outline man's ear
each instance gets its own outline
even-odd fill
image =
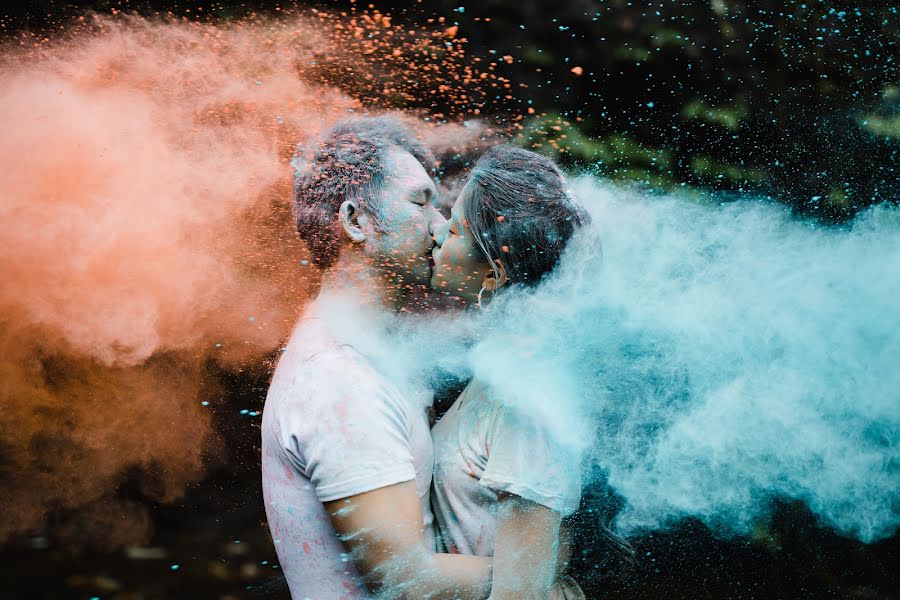
[[[338,214],[338,219],[342,230],[345,236],[353,243],[360,243],[366,241],[366,233],[364,228],[367,223],[368,219],[367,215],[362,211],[356,203],[350,200],[345,200],[340,206]]]
[[[495,262],[499,276],[499,280],[493,269],[486,275],[482,283],[483,288],[488,291],[495,291],[507,283],[509,281],[504,263],[498,258]]]

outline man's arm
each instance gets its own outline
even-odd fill
[[[487,557],[439,554],[427,547],[420,502],[414,482],[410,481],[384,487],[347,498],[324,503],[335,529],[350,552],[356,566],[370,590],[374,592],[387,591],[392,596],[403,598],[465,599],[482,600],[488,596],[491,586],[491,559]]]
[[[544,600],[551,594],[557,569],[558,535],[561,519],[560,514],[546,507],[512,494],[505,494],[500,498],[499,517],[493,564],[493,588],[491,594],[491,600]]]

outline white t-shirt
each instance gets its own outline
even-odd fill
[[[433,519],[429,496],[433,464],[432,446],[425,408],[424,390],[388,381],[365,355],[338,339],[334,328],[317,312],[311,309],[298,325],[279,362],[269,390],[262,419],[262,473],[266,514],[280,562],[294,599],[348,599],[369,597],[322,504],[398,483],[414,480],[420,497],[427,539],[434,546]]]
[[[581,492],[581,466],[578,454],[559,442],[536,420],[523,411],[495,400],[484,385],[473,381],[432,429],[435,462],[432,501],[442,541],[448,552],[470,555],[493,556],[497,529],[498,493],[510,493],[542,505],[567,516],[578,508]]]

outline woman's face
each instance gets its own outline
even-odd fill
[[[456,296],[469,303],[476,302],[486,275],[493,273],[492,268],[475,242],[470,231],[464,209],[465,200],[471,184],[467,184],[460,194],[452,208],[450,219],[434,229],[435,245],[431,252],[434,263],[431,282],[432,289],[451,296]]]

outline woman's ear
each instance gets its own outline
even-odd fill
[[[485,277],[482,283],[483,288],[488,291],[495,291],[504,285],[509,281],[504,263],[498,258],[495,262],[497,267],[496,272],[492,269]]]
[[[353,243],[360,243],[366,241],[366,233],[364,228],[367,223],[368,219],[364,212],[360,210],[359,206],[354,202],[350,200],[345,200],[340,206],[338,214],[338,219],[342,230],[347,239]]]

